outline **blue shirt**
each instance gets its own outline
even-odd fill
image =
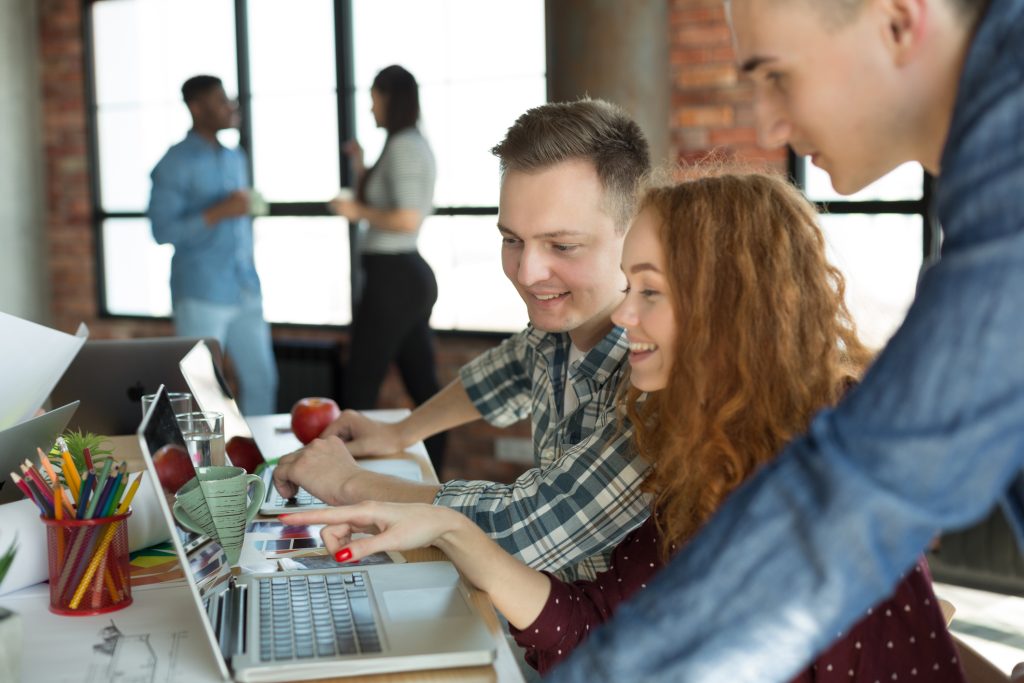
[[[169,243],[175,246],[171,267],[171,300],[195,299],[224,304],[236,304],[260,296],[260,284],[254,262],[251,218],[247,216],[226,219],[212,226],[206,226],[202,213],[237,190],[249,190],[249,184],[245,152],[210,142],[191,130],[183,141],[171,147],[152,172],[153,187],[148,212],[155,240],[160,244]]]
[[[924,273],[907,318],[864,379],[837,408],[818,414],[808,431],[729,499],[704,529],[611,623],[594,633],[550,679],[558,683],[618,680],[699,683],[765,683],[788,680],[887,593],[939,530],[964,527],[984,516],[1001,497],[1018,531],[1023,520],[1020,475],[1024,455],[1024,0],[992,0],[967,55],[936,189],[936,205],[945,233],[941,260]]]

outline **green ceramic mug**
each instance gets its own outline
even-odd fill
[[[240,555],[246,526],[257,515],[265,497],[265,484],[261,477],[247,473],[240,467],[221,466],[197,467],[197,475],[177,492],[173,510],[174,517],[182,526],[194,532],[204,534],[218,541],[226,553],[229,564],[236,564]]]

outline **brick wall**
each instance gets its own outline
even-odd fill
[[[670,0],[670,71],[672,76],[671,129],[677,160],[684,164],[700,160],[714,150],[727,159],[766,164],[780,171],[786,171],[786,153],[784,149],[762,150],[756,146],[750,85],[739,80],[730,35],[721,0]]]
[[[91,222],[81,19],[81,0],[39,0],[40,59],[46,180],[46,211],[45,230],[52,295],[52,326],[72,332],[81,320],[89,324],[93,338],[125,338],[171,334],[168,322],[101,319],[98,314],[93,230]],[[766,153],[755,146],[749,88],[738,82],[728,30],[719,0],[671,0],[672,141],[680,161],[693,161],[718,146],[727,156],[751,160],[764,160],[784,170],[786,154],[781,150]],[[449,465],[445,476],[499,479],[514,477],[519,468],[492,460],[494,436],[500,432],[482,423],[453,431],[449,444]],[[491,338],[441,337],[438,344],[439,375],[443,384],[452,380],[461,365],[495,343]],[[395,374],[390,375],[381,395],[381,407],[404,406],[409,403]],[[344,333],[325,330],[275,329],[275,337],[328,338],[346,340]],[[521,424],[512,433],[528,435],[527,427]]]

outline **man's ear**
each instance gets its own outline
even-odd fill
[[[922,44],[928,18],[929,0],[874,0],[873,4],[879,13],[880,27],[883,33],[883,40],[896,66],[904,66],[916,56]]]

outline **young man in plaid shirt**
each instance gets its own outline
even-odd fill
[[[527,305],[531,325],[460,369],[459,377],[400,423],[382,424],[348,410],[309,446],[281,459],[274,476],[282,495],[292,495],[299,485],[331,505],[369,500],[434,503],[457,509],[475,521],[506,550],[534,568],[558,572],[565,578],[589,578],[606,567],[606,554],[626,533],[644,521],[650,508],[639,488],[647,465],[633,456],[630,447],[632,430],[616,421],[615,397],[627,365],[629,346],[622,329],[613,326],[609,315],[622,299],[625,279],[620,269],[622,241],[633,213],[638,186],[650,167],[647,143],[639,127],[615,106],[595,99],[542,105],[521,115],[494,151],[502,168],[498,229],[501,236],[503,270]],[[428,436],[482,418],[499,427],[530,417],[536,465],[512,484],[457,480],[438,485],[410,482],[360,469],[351,455],[395,453]]]

